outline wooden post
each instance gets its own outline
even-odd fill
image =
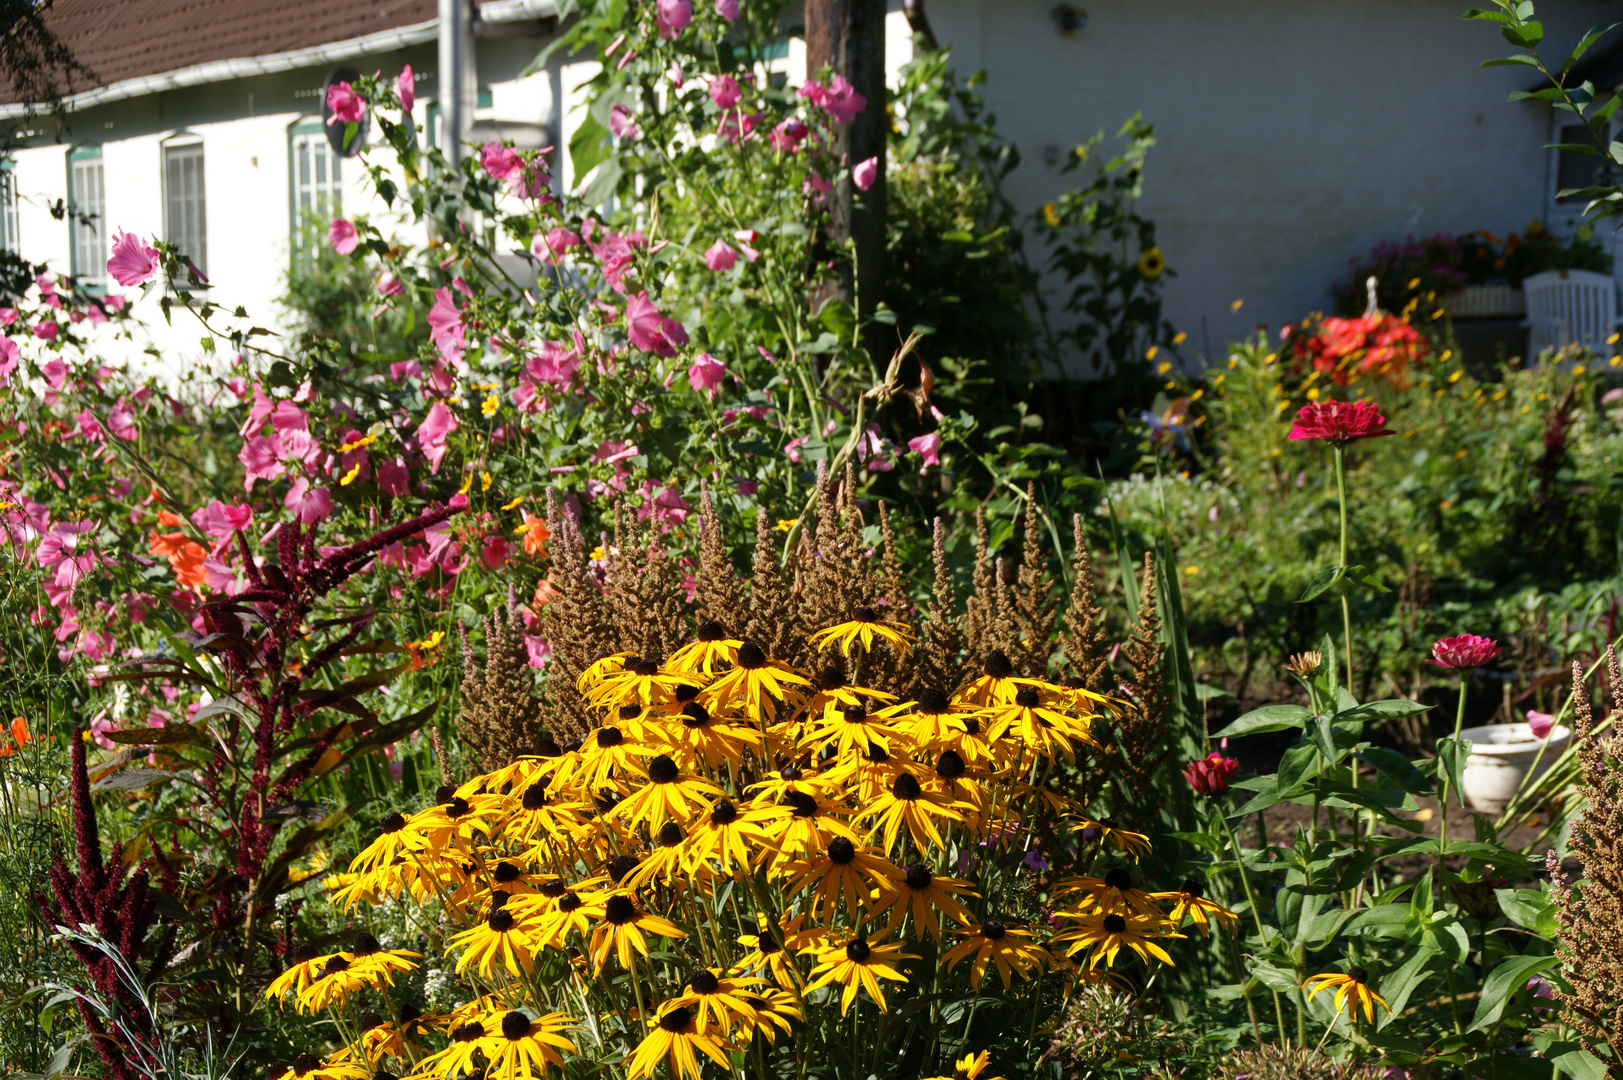
[[[845,78],[868,103],[849,125],[836,125],[832,150],[834,161],[831,225],[824,240],[830,252],[844,252],[848,240],[854,245],[854,283],[850,266],[840,259],[841,273],[828,282],[824,294],[853,302],[860,313],[870,314],[883,298],[885,273],[885,166],[887,124],[884,73],[886,0],[806,0],[804,21],[807,47],[807,79],[815,78],[824,67]],[[858,192],[851,177],[852,166],[877,157],[877,176],[867,192]]]

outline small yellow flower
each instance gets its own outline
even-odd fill
[[[339,452],[346,453],[373,444],[376,440],[378,436],[369,434],[351,442],[340,445]]]
[[[458,494],[465,494],[471,489],[473,478],[472,471],[465,475],[465,478],[458,490]]]
[[[482,401],[481,410],[484,416],[489,417],[493,415],[498,411],[500,404],[500,398],[496,393],[491,393]]]
[[[774,531],[787,532],[792,530],[797,523],[797,519],[779,519],[774,526]]]
[[[1166,266],[1164,257],[1158,248],[1152,248],[1141,254],[1137,264],[1138,271],[1143,277],[1149,280],[1156,280],[1164,273]]]
[[[1187,339],[1187,333],[1180,331],[1174,335],[1171,342],[1173,346],[1178,346],[1184,343]]]
[[[1146,360],[1154,360],[1154,359],[1158,352],[1158,347],[1154,345],[1151,345],[1146,352],[1145,356]]]
[[[1339,1013],[1350,1001],[1351,1007],[1346,1009],[1348,1017],[1356,1021],[1359,1007],[1362,1006],[1366,1022],[1374,1022],[1374,1004],[1378,1004],[1388,1012],[1392,1011],[1384,999],[1367,985],[1368,972],[1358,965],[1350,965],[1346,974],[1331,972],[1310,977],[1303,984],[1304,989],[1311,988],[1307,996],[1309,1001],[1321,991],[1331,987],[1336,987],[1335,1009]]]
[[[1042,210],[1045,220],[1051,227],[1057,227],[1062,223],[1058,215],[1056,203],[1049,201],[1043,205]]]
[[[519,506],[524,500],[525,496],[519,495],[499,508],[503,511],[508,511]]]
[[[1244,303],[1243,299],[1237,299],[1231,303],[1231,312],[1238,312]]]
[[[493,484],[493,478],[490,472],[486,471],[481,473],[481,492],[488,491]]]
[[[340,486],[348,486],[358,477],[360,470],[360,463],[357,463],[342,476],[340,482]]]

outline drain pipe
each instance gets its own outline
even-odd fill
[[[442,147],[450,161],[460,161],[476,102],[472,17],[473,11],[471,0],[438,0],[439,25],[438,46],[439,101],[442,130]]]

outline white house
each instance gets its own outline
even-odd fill
[[[1073,181],[1057,172],[1066,150],[1098,129],[1112,131],[1135,109],[1156,125],[1159,142],[1149,158],[1144,209],[1160,226],[1160,246],[1177,275],[1167,286],[1167,315],[1190,336],[1194,355],[1212,355],[1259,323],[1275,326],[1328,304],[1327,285],[1376,242],[1439,232],[1520,231],[1534,218],[1571,229],[1576,211],[1554,199],[1560,178],[1594,159],[1560,160],[1543,146],[1556,140],[1554,113],[1544,102],[1506,103],[1510,90],[1531,88],[1530,68],[1477,68],[1480,61],[1510,51],[1492,27],[1458,21],[1464,0],[1245,0],[1221,6],[1190,0],[1088,0],[1087,6],[1042,0],[908,0],[891,0],[886,65],[893,72],[910,57],[909,19],[951,47],[958,71],[986,70],[985,99],[1025,160],[1007,186],[1019,206],[1033,211]],[[179,240],[215,282],[214,299],[266,313],[280,294],[294,225],[306,209],[375,214],[357,167],[332,155],[320,123],[321,85],[338,66],[393,74],[409,63],[417,76],[416,123],[432,138],[439,127],[436,0],[288,1],[268,6],[239,0],[56,0],[49,20],[98,81],[73,97],[66,136],[36,130],[0,177],[0,244],[92,281],[101,274],[112,227]],[[490,0],[478,5],[476,122],[566,145],[579,86],[596,66],[555,55],[543,71],[521,74],[557,31],[554,0]],[[1623,20],[1623,0],[1539,0],[1551,53],[1563,53],[1589,26]],[[1623,60],[1607,38],[1590,67],[1605,85],[1623,81]],[[88,228],[50,213],[58,200],[107,227]],[[780,63],[798,80],[805,52],[792,40]],[[0,124],[21,122],[22,108],[0,96]],[[196,350],[196,332],[186,331],[176,348]]]

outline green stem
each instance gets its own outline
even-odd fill
[[[1228,822],[1225,807],[1219,804],[1217,810],[1219,821],[1228,842],[1235,856],[1237,868],[1259,938],[1259,944],[1266,948],[1267,941],[1257,901],[1244,865],[1240,846]],[[1272,992],[1279,1036],[1284,1038],[1285,1026],[1282,1003],[1278,990]],[[1242,974],[1242,987],[1245,980]]]
[[[1344,575],[1348,564],[1348,546],[1349,532],[1344,460],[1345,448],[1338,444],[1333,447],[1335,474],[1337,488],[1339,521],[1339,547],[1338,564]],[[1346,585],[1344,580],[1340,598],[1342,608],[1346,673],[1345,685],[1350,689],[1353,684],[1353,674],[1350,607],[1346,592]],[[1353,780],[1356,785],[1356,769]]]

